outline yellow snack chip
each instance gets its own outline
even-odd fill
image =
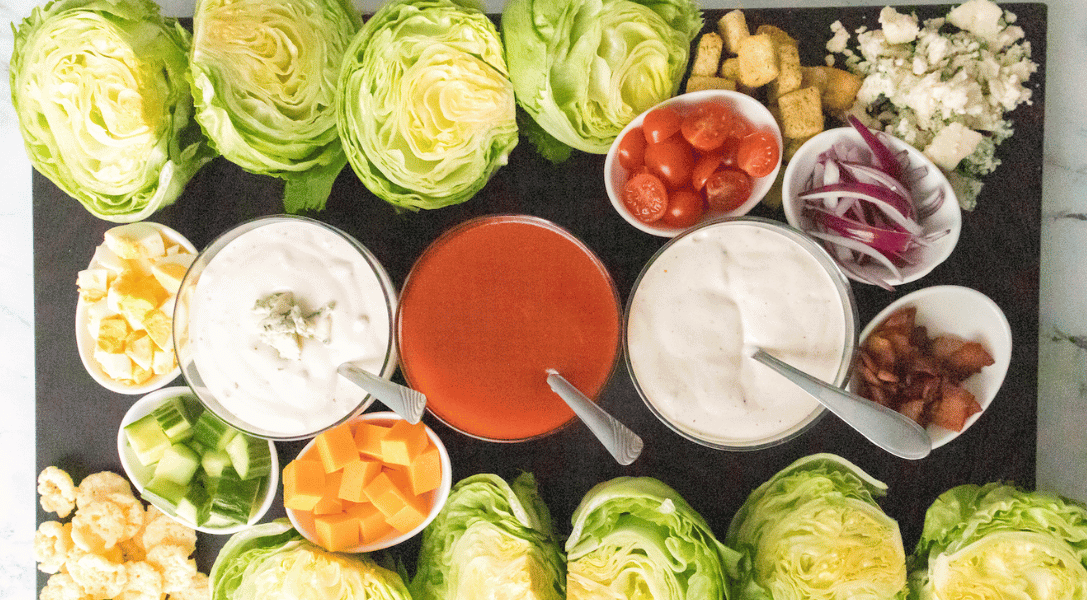
[[[158,309],[148,312],[142,322],[147,333],[159,348],[164,350],[173,348],[171,338],[172,326],[170,317]]]

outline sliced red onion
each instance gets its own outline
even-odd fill
[[[897,180],[901,180],[902,164],[890,149],[869,129],[853,115],[849,115],[848,119],[850,123],[858,132],[862,138],[874,154],[876,161],[886,173]]]
[[[901,274],[898,268],[885,256],[864,243],[841,236],[817,231],[810,231],[809,234],[816,238],[848,249],[875,260],[891,273],[892,278],[896,280],[901,279]],[[870,282],[889,290],[894,290],[886,280],[878,281],[874,279]],[[851,265],[851,261],[843,261],[842,266]]]
[[[816,219],[821,219],[824,225],[831,231],[842,236],[865,244],[882,253],[889,258],[893,258],[906,252],[913,245],[915,236],[901,230],[878,227],[852,219],[843,218],[825,210],[816,210]]]
[[[913,213],[911,209],[901,206],[903,202],[910,203],[890,190],[879,186],[858,183],[848,184],[842,184],[824,186],[798,195],[801,200],[831,198],[847,196],[863,200],[873,205],[882,211],[882,215],[886,217],[897,226],[914,235],[922,235],[922,230],[919,224],[903,211]]]

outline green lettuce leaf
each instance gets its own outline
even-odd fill
[[[753,491],[730,523],[725,543],[744,552],[742,582],[738,587],[741,599],[778,600],[833,600],[858,599],[884,600],[905,597],[907,572],[903,544],[898,524],[881,510],[875,499],[885,494],[886,486],[846,460],[831,454],[819,454],[799,459]]]
[[[591,153],[605,154],[616,137],[631,120],[652,106],[676,94],[688,63],[691,42],[702,27],[701,12],[691,0],[634,1],[630,0],[511,0],[505,7],[501,22],[510,72],[518,102],[545,131],[566,145]]]
[[[193,175],[215,156],[193,118],[193,101],[187,82],[190,36],[175,20],[161,17],[158,6],[150,0],[55,0],[35,9],[14,31],[14,46],[10,66],[11,94],[28,157],[35,168],[94,215],[113,222],[135,222],[176,201]]]
[[[414,600],[465,600],[479,598],[504,598],[530,600],[560,600],[564,598],[565,568],[563,557],[553,533],[550,514],[538,494],[534,478],[526,472],[509,484],[498,475],[480,474],[463,479],[453,486],[447,501],[434,521],[424,529],[416,573],[410,587]]]
[[[741,556],[718,541],[703,518],[673,489],[656,479],[621,477],[594,486],[586,495],[572,515],[573,530],[566,544],[568,559],[567,595],[572,600],[681,600],[716,600],[727,597],[730,582]]]

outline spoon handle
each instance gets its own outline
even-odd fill
[[[562,398],[587,426],[620,465],[629,465],[637,459],[644,446],[642,439],[636,434],[589,399],[557,372],[549,371],[547,381],[552,390]]]
[[[420,421],[425,408],[426,400],[425,395],[418,391],[375,376],[367,371],[359,368],[349,363],[344,363],[338,367],[337,372],[379,400],[389,408],[409,422],[414,424]]]
[[[926,457],[931,451],[931,441],[926,431],[913,420],[891,409],[820,380],[776,358],[759,348],[751,357],[774,369],[810,394],[840,418],[878,446],[901,458],[916,460]]]

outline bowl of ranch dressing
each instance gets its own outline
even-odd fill
[[[398,296],[389,275],[373,254],[352,236],[325,223],[303,217],[281,215],[248,221],[221,235],[197,256],[181,285],[175,308],[174,343],[181,372],[203,405],[231,425],[252,435],[275,440],[305,439],[362,413],[374,399],[335,372],[340,364],[350,362],[378,376],[391,379],[398,363],[392,325]]]
[[[648,261],[635,283],[627,303],[625,326],[625,361],[636,389],[652,412],[679,435],[706,446],[730,450],[756,450],[781,443],[804,432],[824,414],[823,406],[793,383],[750,357],[757,347],[798,368],[840,387],[849,379],[858,330],[856,304],[847,278],[825,250],[797,229],[765,218],[721,218],[695,227],[670,240]]]

